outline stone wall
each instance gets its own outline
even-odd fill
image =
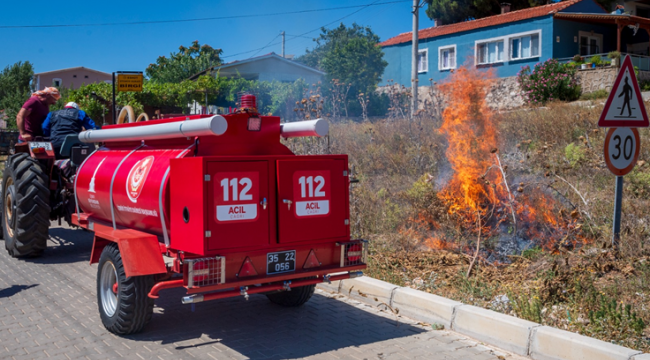
[[[524,105],[524,101],[516,77],[498,78],[486,96],[487,105],[494,110],[508,110],[520,107]]]
[[[486,96],[487,105],[494,110],[509,110],[524,106],[524,101],[516,77],[497,78]],[[578,80],[581,85],[583,93],[590,93],[602,89],[610,91],[617,75],[618,68],[614,67],[601,67],[601,68],[585,70],[578,70],[577,74]],[[419,87],[418,95],[420,102],[420,108],[438,103],[432,100],[432,93],[434,97],[438,91],[435,85],[431,86],[423,86]],[[639,77],[639,81],[646,80],[650,80],[650,72],[640,71]],[[388,86],[378,88],[378,92],[388,92]]]
[[[578,70],[577,75],[582,89],[582,93],[590,93],[599,90],[603,90],[610,91],[618,72],[618,67],[601,67],[601,68],[585,70]]]

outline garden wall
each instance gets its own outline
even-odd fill
[[[519,86],[516,77],[497,78],[486,96],[487,105],[496,110],[509,110],[524,106],[524,100],[521,95]],[[583,70],[577,70],[577,76],[582,88],[582,93],[590,93],[602,89],[610,91],[617,75],[618,68],[613,67],[602,67],[602,68]],[[435,85],[431,86],[423,86],[419,87],[420,109],[431,104],[432,94],[436,94],[437,90]],[[638,81],[650,81],[650,72],[644,71],[639,71]],[[382,92],[387,92],[389,86],[379,87],[377,91]]]

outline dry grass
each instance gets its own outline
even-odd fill
[[[535,188],[557,200],[556,211],[576,217],[582,235],[592,244],[574,248],[559,248],[552,254],[531,243],[529,249],[520,249],[510,257],[512,263],[498,265],[482,260],[472,278],[465,275],[471,257],[457,250],[466,248],[475,242],[475,234],[461,229],[437,197],[437,191],[448,175],[449,165],[445,157],[446,139],[439,131],[440,118],[427,117],[411,121],[396,119],[373,122],[332,124],[329,139],[289,142],[290,146],[299,153],[346,153],[350,155],[350,164],[361,183],[353,185],[351,194],[352,230],[354,235],[372,240],[369,275],[401,285],[410,286],[468,303],[474,304],[645,351],[650,351],[650,330],[644,325],[650,321],[650,243],[650,207],[646,196],[650,193],[650,169],[646,163],[650,157],[650,148],[642,148],[639,164],[633,172],[625,177],[621,246],[619,251],[609,248],[613,209],[614,177],[605,166],[602,153],[605,131],[596,126],[601,107],[588,108],[562,104],[551,104],[545,108],[520,110],[496,115],[499,132],[499,152],[510,184],[522,184],[523,192],[515,195],[524,196]],[[426,241],[426,230],[412,231],[414,221],[442,228],[454,241],[453,251],[432,251]],[[494,249],[499,238],[485,238],[485,252]],[[641,137],[647,139],[648,129],[641,129]]]

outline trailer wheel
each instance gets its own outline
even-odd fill
[[[100,257],[97,278],[97,298],[99,311],[102,322],[106,329],[115,334],[120,335],[130,334],[141,331],[150,320],[153,314],[154,300],[147,295],[153,286],[154,282],[153,276],[138,276],[126,277],[122,259],[117,244],[108,244],[104,249]]]
[[[2,183],[2,226],[6,249],[13,258],[40,256],[46,248],[48,235],[50,206],[49,201],[48,175],[37,160],[32,158],[26,152],[8,157]]]
[[[293,288],[289,291],[274,292],[266,294],[267,298],[273,303],[288,307],[296,307],[300,306],[304,304],[311,298],[314,293],[316,284]]]

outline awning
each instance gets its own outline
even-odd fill
[[[632,26],[646,30],[650,35],[650,19],[638,16],[623,14],[609,14],[587,13],[568,13],[558,12],[552,16],[556,19],[561,19],[589,23],[595,23],[617,25],[617,51],[621,52],[621,31],[624,26]]]

